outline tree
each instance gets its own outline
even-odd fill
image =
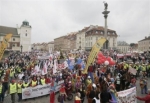
[[[130,47],[134,47],[135,45],[135,43],[130,43]]]

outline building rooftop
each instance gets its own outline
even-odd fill
[[[13,36],[16,36],[14,35],[19,36],[17,30],[17,28],[9,27],[4,26],[0,26],[0,35],[5,35],[9,33],[13,34]]]
[[[139,42],[143,41],[150,40],[150,36],[146,37],[144,37],[146,38],[139,41]]]

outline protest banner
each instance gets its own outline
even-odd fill
[[[50,93],[51,85],[50,84],[47,84],[43,85],[39,85],[35,87],[30,87],[22,89],[22,99],[25,99],[38,97],[46,95]],[[60,90],[61,86],[64,82],[64,80],[60,80],[62,81],[59,81],[55,87],[55,91],[53,92],[58,92]]]
[[[88,59],[85,69],[83,70],[83,74],[87,74],[88,67],[89,67],[91,63],[93,63],[99,51],[103,46],[104,42],[105,44],[106,39],[104,38],[99,39],[97,42],[96,42],[92,48],[92,49],[88,58]]]
[[[39,85],[35,87],[30,87],[23,89],[22,90],[22,99],[25,99],[37,97],[49,94],[50,92],[50,84],[47,84],[43,85]]]
[[[7,48],[8,42],[12,36],[12,34],[7,34],[3,39],[3,40],[0,45],[0,61],[2,59],[5,49]]]
[[[133,73],[131,74],[136,75],[137,71],[137,70],[133,68],[129,68],[128,72]]]
[[[118,103],[137,103],[136,98],[136,87],[132,87],[134,88],[128,89],[123,91],[117,92],[118,96]]]

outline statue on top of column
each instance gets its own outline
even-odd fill
[[[105,10],[107,10],[108,6],[107,2],[104,1],[103,4],[104,2]]]

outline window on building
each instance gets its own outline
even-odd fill
[[[91,39],[92,41],[92,36]]]
[[[25,35],[27,36],[27,32]]]
[[[27,30],[26,31],[27,33]]]
[[[108,35],[110,35],[110,32],[108,32]]]
[[[13,47],[15,47],[15,44],[13,44]]]
[[[92,47],[92,43],[91,41],[91,45]]]
[[[15,41],[15,38],[13,38],[13,41]]]

